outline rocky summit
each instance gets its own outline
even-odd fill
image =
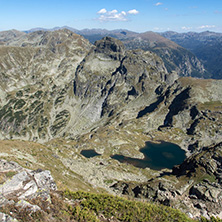
[[[179,77],[180,66],[169,69],[165,60],[163,50],[160,58],[158,53],[140,49],[132,49],[121,41],[111,37],[104,37],[93,45],[83,37],[65,29],[54,31],[39,31],[28,33],[21,33],[14,30],[0,33],[0,139],[0,156],[4,157],[1,168],[10,167],[12,171],[20,169],[19,174],[13,176],[11,181],[2,184],[0,189],[4,196],[4,201],[11,201],[7,197],[16,193],[18,199],[29,196],[42,187],[57,188],[51,180],[51,172],[57,183],[59,190],[68,188],[75,191],[79,189],[96,192],[100,191],[154,201],[182,210],[191,217],[198,218],[202,215],[206,217],[217,216],[222,218],[221,193],[221,152],[222,130],[222,80],[200,79],[189,77]],[[119,162],[110,157],[116,154],[143,159],[144,157],[139,149],[145,146],[146,141],[156,142],[165,141],[177,144],[186,151],[187,158],[182,164],[171,169],[153,170],[148,168],[140,169],[128,164]],[[100,154],[91,158],[87,158],[80,154],[84,150],[92,150]],[[204,71],[198,63],[193,62],[191,66],[198,64],[195,70]],[[38,179],[43,180],[48,181],[38,183]],[[20,166],[30,169],[24,171]],[[19,184],[14,186],[14,179]],[[19,185],[26,184],[25,188]],[[35,170],[39,168],[44,170]]]

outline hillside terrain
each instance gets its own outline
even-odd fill
[[[212,74],[211,77],[215,79],[221,79],[222,77],[222,69],[221,62],[220,62],[222,58],[221,52],[222,44],[222,35],[221,33],[217,33],[211,32],[207,31],[209,32],[195,33],[191,32],[187,33],[183,33],[169,32],[161,33],[161,35],[173,41],[192,52],[204,65],[205,68]]]
[[[126,48],[131,50],[138,49],[142,49],[146,51],[151,51],[155,53],[161,57],[169,73],[173,71],[177,72],[179,76],[189,76],[203,78],[208,78],[212,75],[210,73],[193,53],[173,42],[169,40],[154,32],[136,33],[125,30],[116,30],[108,32],[99,32],[99,30],[89,30],[87,33],[86,30],[83,30],[78,32],[90,41],[90,42],[94,43],[93,42],[107,36],[113,37],[118,39],[122,41],[126,47]]]
[[[132,44],[110,37],[105,37],[92,44],[83,37],[69,30],[46,31],[42,30],[23,34],[12,31],[0,33],[0,96],[0,156],[9,161],[14,161],[22,166],[35,170],[39,168],[46,170],[50,170],[60,191],[69,188],[73,191],[81,190],[97,192],[105,192],[153,201],[180,209],[191,217],[198,218],[202,215],[207,217],[216,216],[222,218],[221,211],[221,201],[222,196],[221,177],[222,105],[222,80],[192,78],[190,73],[183,77],[179,75],[180,65],[176,66],[170,72],[163,55],[159,56],[158,51],[178,49],[182,50],[180,55],[186,55],[186,51],[174,43],[154,33],[141,34],[140,38],[156,49],[156,53],[145,46],[144,50],[140,49],[136,39],[132,40],[137,45],[136,49],[129,49]],[[146,141],[158,142],[165,141],[177,144],[186,151],[187,158],[184,163],[171,169],[153,170],[149,168],[141,169],[129,164],[119,162],[110,157],[116,154],[143,159],[143,155],[139,149],[145,146]],[[100,155],[90,158],[86,158],[80,153],[84,150],[94,150]],[[205,69],[200,65],[196,70],[200,76]]]
[[[62,191],[58,191],[55,183],[50,171],[41,169],[31,170],[24,168],[12,161],[0,160],[0,168],[1,182],[4,181],[4,183],[0,188],[0,205],[1,209],[0,216],[1,221],[11,222],[24,221],[107,221],[170,221],[194,221],[189,218],[178,210],[169,207],[129,200],[125,198],[116,197],[106,194],[99,194],[77,191],[79,192],[72,192],[68,190]]]
[[[117,30],[95,29],[89,29],[77,30],[70,27],[55,27],[49,31],[59,30],[65,28],[70,30],[84,37],[89,40],[93,45],[95,41],[102,39],[107,36],[115,38],[121,40],[125,45],[127,49],[142,49],[146,51],[148,50],[154,52],[163,59],[165,65],[169,73],[173,71],[177,72],[179,76],[188,76],[202,78],[208,78],[212,77],[211,70],[206,69],[202,62],[190,51],[186,47],[184,48],[174,42],[170,41],[166,38],[157,33],[152,32],[138,33],[127,30]],[[25,32],[29,33],[37,30],[35,29],[31,30]]]

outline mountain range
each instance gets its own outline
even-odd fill
[[[36,30],[25,33],[13,30],[0,33],[0,133],[2,152],[5,159],[12,160],[33,168],[41,166],[50,168],[52,174],[59,183],[59,188],[67,188],[77,190],[81,188],[90,190],[107,192],[145,199],[177,208],[198,219],[203,213],[206,217],[215,216],[221,217],[221,207],[222,190],[221,183],[222,100],[222,80],[214,79],[203,79],[211,76],[211,72],[206,70],[202,62],[192,53],[179,45],[156,33],[150,32],[139,34],[124,30],[114,31],[115,38],[108,36],[98,40],[93,44],[81,35],[67,29],[59,29],[54,31]],[[186,151],[187,158],[183,163],[171,169],[163,169],[158,171],[147,168],[139,169],[129,164],[122,164],[110,157],[118,153],[124,156],[143,159],[143,155],[140,151],[147,141],[157,142],[166,141],[177,144]],[[87,158],[80,154],[84,150],[93,150],[101,155],[91,158]],[[101,35],[108,35],[105,30],[93,30],[92,36]],[[91,30],[84,30],[89,37]]]
[[[212,76],[210,77],[217,79],[221,79],[222,77],[222,67],[220,62],[222,58],[221,52],[222,44],[222,35],[221,33],[217,33],[211,32],[207,31],[209,32],[195,33],[192,32],[184,33],[167,32],[160,34],[163,36],[173,41],[192,52],[192,53],[196,55],[199,60],[203,63],[205,68],[211,72]]]
[[[210,31],[199,33],[192,32],[184,33],[178,33],[170,31],[162,33],[147,32],[143,33],[138,33],[123,29],[117,30],[95,29],[87,29],[79,30],[66,26],[62,27],[56,27],[48,30],[52,31],[66,28],[78,34],[83,36],[92,43],[106,36],[117,38],[124,42],[129,49],[140,48],[153,51],[159,55],[164,61],[169,72],[170,71],[175,70],[179,64],[180,70],[176,71],[181,73],[179,75],[189,76],[189,75],[202,78],[209,78],[220,79],[222,78],[221,55],[220,51],[221,47],[222,37],[222,33],[208,32]],[[37,28],[24,32],[28,33],[37,30],[46,30],[48,29]],[[190,66],[189,70],[185,67],[187,62]],[[173,41],[173,43],[166,40],[167,39]],[[164,37],[165,39],[161,38],[160,35]]]

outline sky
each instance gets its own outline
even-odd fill
[[[179,32],[186,32],[193,31],[198,32],[207,31],[222,32],[222,0],[96,0],[22,0],[0,0],[0,31],[15,29],[23,31],[38,27],[45,28],[49,28],[65,26],[69,26],[76,29],[95,28],[99,28],[111,30],[116,29],[126,29],[137,32],[144,32],[148,31],[163,32],[169,30]]]

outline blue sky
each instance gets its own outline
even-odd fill
[[[222,32],[222,0],[96,0],[47,0],[0,0],[0,31],[12,29],[16,29],[22,31],[37,27],[50,28],[57,26],[69,26],[77,29],[92,28],[102,28],[110,30],[115,29],[126,29],[138,32],[153,31],[161,32],[169,30],[180,32],[196,31],[199,32],[208,30],[218,32]]]

